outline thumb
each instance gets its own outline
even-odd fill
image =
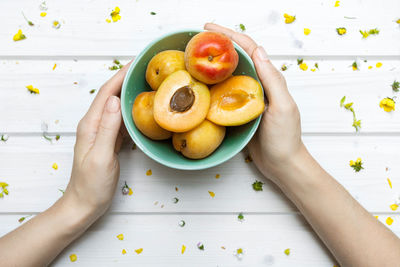
[[[107,100],[104,108],[99,127],[96,137],[93,149],[96,155],[101,158],[105,158],[112,157],[114,153],[117,139],[119,132],[121,124],[121,118],[120,99],[115,96],[110,96]]]
[[[270,61],[266,52],[262,46],[258,46],[253,52],[252,59],[255,65],[257,73],[265,90],[268,100],[272,104],[280,101],[284,99],[291,98],[291,96],[287,88],[285,79],[279,70],[276,69]]]

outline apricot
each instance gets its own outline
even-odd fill
[[[158,125],[154,119],[153,112],[153,106],[155,94],[157,92],[143,92],[138,95],[135,99],[132,109],[132,116],[135,124],[138,129],[146,136],[154,140],[162,140],[170,138],[172,135],[172,133],[162,128]]]
[[[236,126],[244,124],[258,117],[263,111],[265,107],[262,87],[258,81],[248,76],[241,75],[239,76],[233,76],[222,82],[213,86],[210,90],[211,98],[211,105],[207,117],[207,119],[219,125],[226,126]]]
[[[154,100],[154,119],[164,129],[174,132],[185,132],[190,130],[197,126],[206,118],[210,104],[210,93],[207,86],[193,79],[187,71],[184,70],[180,70],[168,76],[162,83],[156,92]]]
[[[216,150],[222,142],[225,136],[226,128],[222,126],[217,125],[205,119],[200,125],[193,129],[187,132],[183,133],[174,133],[172,138],[174,149],[182,153],[185,157],[193,159],[199,159],[204,158],[208,156]]]
[[[146,73],[146,80],[150,86],[153,90],[157,90],[160,85],[165,78],[169,75],[178,70],[185,70],[184,56],[184,52],[176,50],[167,50],[159,53],[154,56],[150,61],[147,66]]]
[[[215,84],[224,80],[232,75],[238,64],[239,57],[231,40],[224,34],[213,32],[201,32],[193,37],[188,43],[185,50],[185,62],[186,68],[193,77],[202,82],[208,84]]]

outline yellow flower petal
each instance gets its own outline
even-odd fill
[[[111,20],[110,19],[106,19],[107,24],[108,23],[111,23]]]
[[[218,179],[220,178],[220,174],[216,174],[215,178]]]
[[[122,254],[125,255],[127,253],[125,249],[122,249]]]
[[[400,205],[395,204],[391,204],[393,205],[390,205],[390,208],[394,211],[396,211],[399,206]]]
[[[38,88],[34,88],[33,85],[29,85],[25,87],[32,93],[37,94],[39,94],[40,93]]]
[[[19,29],[17,33],[13,36],[13,40],[15,41],[19,41],[27,38],[26,37],[24,34],[23,34],[21,29]]]
[[[186,249],[186,246],[184,245],[182,245],[181,252],[181,254],[185,254],[184,253]]]
[[[377,216],[374,216],[377,220],[379,216],[375,215]]]
[[[211,191],[208,191],[209,195],[213,198],[215,197],[215,193]]]
[[[42,17],[44,17],[48,14],[45,12],[41,12],[40,15]]]
[[[388,177],[387,180],[390,188],[392,189],[392,183],[390,179]]]
[[[75,262],[77,259],[77,255],[75,254],[71,254],[69,257],[71,262]]]
[[[116,236],[119,240],[123,240],[124,238],[123,234],[120,234]]]
[[[129,190],[128,194],[130,197],[133,193],[133,191],[130,187]]]
[[[335,3],[334,7],[339,7],[340,5],[340,1],[335,1]]]
[[[288,248],[284,250],[284,252],[288,257],[290,254],[290,248]]]
[[[285,23],[288,24],[290,24],[294,22],[296,18],[295,16],[292,16],[286,13],[283,15],[285,19]]]
[[[305,71],[309,68],[308,67],[306,63],[301,63],[299,66],[300,69],[304,71]]]
[[[389,98],[385,98],[381,100],[379,106],[384,109],[385,112],[390,112],[395,110],[395,103],[393,99]]]
[[[58,169],[58,167],[57,163],[54,163],[52,166],[53,169],[56,170]]]
[[[143,252],[143,248],[138,248],[140,249],[136,249],[135,251],[137,254],[141,254]]]
[[[381,64],[383,63],[379,62],[377,63],[376,64],[376,68],[379,68],[383,65]]]
[[[386,222],[389,226],[390,225],[393,223],[393,219],[390,217],[389,216],[386,220]]]
[[[153,175],[152,174],[152,170],[150,169],[146,171],[146,175],[149,176]]]
[[[311,32],[312,31],[308,28],[304,28],[304,33],[305,35],[309,35]]]
[[[369,66],[368,69],[372,69],[373,67],[374,66]]]

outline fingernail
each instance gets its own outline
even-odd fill
[[[257,55],[260,59],[264,60],[268,59],[268,56],[265,50],[262,46],[258,46],[257,48],[257,52],[256,50]]]
[[[118,98],[115,96],[110,96],[107,101],[106,104],[106,108],[108,112],[113,113],[118,112],[120,108],[120,106]]]

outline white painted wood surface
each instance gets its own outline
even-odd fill
[[[400,235],[400,215],[388,208],[400,194],[400,118],[397,111],[388,114],[379,109],[379,101],[384,97],[394,95],[390,86],[394,79],[400,80],[400,25],[394,22],[400,18],[400,1],[342,0],[339,7],[334,7],[334,1],[245,1],[121,0],[47,1],[48,15],[41,19],[39,7],[40,1],[16,1],[2,0],[0,8],[3,12],[0,20],[0,132],[11,136],[7,142],[0,142],[0,181],[9,182],[10,195],[0,200],[0,236],[18,226],[18,218],[44,210],[59,198],[69,179],[76,126],[95,96],[88,91],[97,88],[114,73],[108,70],[114,58],[121,59],[123,63],[136,56],[148,42],[164,33],[182,28],[201,28],[205,22],[212,21],[234,28],[243,22],[248,33],[266,48],[276,66],[290,65],[285,74],[290,89],[301,111],[304,141],[317,160],[368,209],[384,222],[389,215],[395,220],[389,228]],[[128,144],[121,153],[121,187],[125,180],[133,188],[134,196],[122,196],[118,190],[110,211],[82,237],[56,259],[55,266],[216,266],[333,266],[334,260],[292,204],[268,181],[263,192],[254,192],[250,184],[256,179],[262,179],[252,164],[244,163],[245,151],[223,165],[192,173],[168,169],[154,162],[138,150],[132,151]],[[352,115],[339,107],[339,101],[345,94],[354,104],[357,115],[362,121],[362,130],[357,135],[351,125]],[[52,144],[42,137],[41,122],[48,123],[50,135],[61,134],[61,140]],[[111,10],[118,5],[121,9],[122,20],[109,24],[104,22]],[[347,162],[361,156],[366,169],[356,175]],[[303,58],[310,68],[316,61],[320,68],[315,72],[299,70],[296,59]],[[380,28],[380,35],[362,39],[359,29]],[[297,21],[290,25],[283,24],[283,13],[296,14]],[[28,39],[13,43],[12,36],[21,28]],[[24,86],[32,84],[40,89],[40,95],[30,95]],[[241,246],[245,252],[243,259],[239,261],[232,252]],[[347,36],[338,36],[334,29],[344,26],[348,29]],[[60,20],[62,25],[58,30],[51,28],[52,20]],[[71,253],[77,254],[79,260],[72,264],[67,256]],[[28,27],[20,11],[36,24]],[[353,71],[350,66],[356,59],[361,71]],[[198,241],[205,243],[205,252],[195,248]],[[245,221],[238,222],[238,212],[244,212]],[[309,37],[303,34],[304,27],[312,29]],[[121,232],[126,239],[120,242],[115,236]],[[293,253],[288,257],[282,252],[289,247]],[[186,220],[186,227],[179,228],[178,221]],[[145,249],[139,256],[132,251],[138,248]],[[183,244],[188,247],[184,255],[179,252]],[[55,162],[60,166],[57,172],[50,167]],[[147,169],[152,169],[153,176],[144,175]],[[212,199],[208,194],[209,189],[217,195]],[[173,196],[181,199],[176,205],[172,201]],[[387,178],[391,179],[394,188],[388,187]],[[125,255],[120,254],[123,248],[129,252]],[[381,68],[376,68],[377,61],[383,64]]]

